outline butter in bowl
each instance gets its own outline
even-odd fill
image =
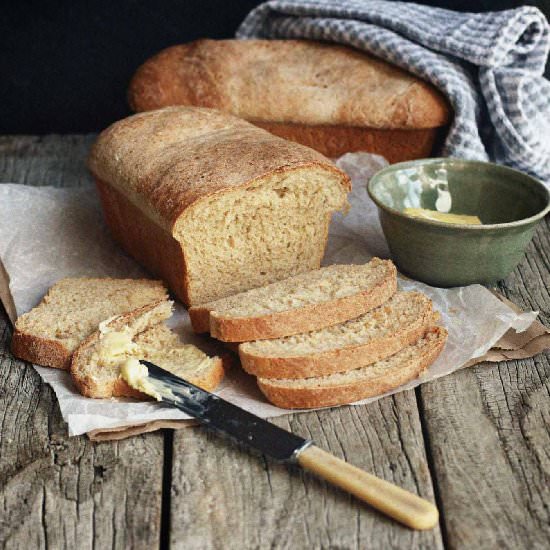
[[[382,227],[394,261],[403,273],[434,286],[446,287],[459,286],[477,283],[492,284],[508,275],[520,261],[537,225],[550,210],[550,193],[543,183],[528,175],[510,168],[490,163],[447,158],[436,158],[400,163],[388,166],[373,176],[368,185],[368,193],[377,206]]]

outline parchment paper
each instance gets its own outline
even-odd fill
[[[0,186],[0,255],[5,271],[0,270],[0,296],[11,319],[35,306],[50,286],[62,277],[80,276],[142,277],[147,274],[113,242],[104,224],[94,188],[64,189],[7,184]],[[495,357],[506,358],[505,351],[525,357],[540,351],[550,344],[548,332],[535,320],[537,312],[518,312],[482,286],[476,285],[454,289],[438,289],[407,279],[401,279],[400,288],[421,290],[432,298],[449,332],[449,340],[443,353],[423,378],[402,386],[399,391],[450,373],[464,366]],[[190,422],[179,422],[188,418],[184,413],[161,404],[124,399],[95,400],[82,397],[74,390],[68,372],[42,367],[35,367],[43,379],[53,387],[70,435],[89,433],[93,439],[116,439],[162,427],[180,427]],[[363,263],[373,256],[390,257],[379,223],[376,209],[366,193],[366,183],[371,174],[386,164],[383,158],[363,153],[345,155],[337,162],[353,178],[353,189],[350,199],[352,207],[347,216],[337,215],[332,224],[324,264],[341,263]],[[237,367],[230,371],[217,393],[224,398],[262,417],[272,417],[289,413],[268,403],[256,387],[255,380]],[[177,303],[175,316],[169,322],[186,340],[208,348],[208,339],[193,335],[185,309]],[[507,342],[497,350],[492,349],[505,334]]]

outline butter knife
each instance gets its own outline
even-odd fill
[[[391,483],[376,477],[315,446],[311,440],[302,438],[248,412],[219,397],[196,386],[148,361],[129,360],[122,370],[122,375],[131,386],[165,403],[177,407],[198,420],[207,427],[274,459],[279,462],[296,464],[345,490],[387,515],[409,527],[422,530],[433,528],[438,522],[438,510],[432,503]]]

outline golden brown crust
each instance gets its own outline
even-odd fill
[[[46,366],[65,370],[69,369],[72,352],[68,349],[59,341],[25,333],[16,328],[13,334],[11,342],[11,350],[14,356],[38,365]]]
[[[442,351],[446,341],[447,331],[441,327],[434,327],[429,330],[438,334],[439,338],[430,346],[420,361],[405,365],[403,368],[381,376],[377,378],[364,381],[359,380],[349,384],[343,384],[338,386],[314,387],[285,387],[277,386],[276,381],[265,378],[257,380],[259,388],[269,401],[279,407],[287,409],[327,407],[351,403],[371,397],[383,394],[400,386],[418,377],[432,364]]]
[[[92,148],[88,161],[89,168],[96,178],[113,186],[153,221],[172,234],[178,221],[190,206],[214,194],[227,192],[233,189],[249,187],[268,175],[288,173],[295,170],[314,167],[336,176],[347,192],[352,188],[349,177],[321,154],[309,148],[275,136],[234,116],[209,109],[190,107],[169,107],[132,116],[115,123],[102,132]]]
[[[448,124],[451,108],[438,90],[414,76],[386,62],[349,47],[306,40],[200,40],[191,43],[168,48],[147,61],[136,71],[129,88],[129,103],[134,110],[141,111],[172,105],[193,105],[217,108],[251,121],[288,123],[314,126],[327,125],[398,129],[409,128],[434,128]]]
[[[389,275],[375,286],[361,293],[317,304],[310,305],[299,308],[274,313],[259,317],[238,318],[222,317],[211,311],[209,318],[210,335],[224,342],[243,342],[288,336],[316,330],[341,323],[359,316],[387,301],[395,292],[397,287],[395,266],[387,261]]]
[[[210,310],[206,307],[202,305],[198,305],[189,308],[188,312],[190,317],[191,325],[193,330],[196,334],[209,333],[210,329]]]
[[[255,121],[253,123],[280,137],[311,147],[329,158],[336,158],[346,153],[363,151],[383,156],[388,162],[393,163],[430,157],[439,144],[441,131],[437,128],[431,129],[386,129],[364,128],[345,126],[310,126],[295,124]]]
[[[113,236],[129,254],[156,276],[162,278],[179,299],[186,305],[190,303],[186,280],[187,272],[184,255],[180,244],[172,235],[150,219],[142,214],[140,210],[121,193],[111,185],[96,178],[95,181],[100,197],[106,222]]]
[[[418,341],[434,321],[433,311],[429,310],[421,317],[414,326],[408,327],[397,333],[361,345],[351,346],[303,356],[285,357],[277,357],[255,356],[246,352],[246,346],[239,346],[239,353],[242,367],[247,372],[261,378],[280,379],[296,379],[323,376],[340,372],[345,372],[385,359]]]

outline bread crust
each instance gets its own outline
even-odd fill
[[[211,336],[225,342],[244,342],[265,339],[270,339],[298,334],[315,330],[338,324],[361,315],[383,304],[394,294],[397,288],[396,269],[392,262],[387,262],[388,276],[373,287],[354,295],[310,305],[297,309],[292,309],[258,317],[238,318],[229,318],[220,316],[214,311],[209,314],[209,327]],[[202,329],[203,318],[203,312],[201,308],[197,322]]]
[[[251,122],[278,136],[310,147],[330,158],[337,158],[348,152],[357,152],[364,151],[382,156],[390,163],[395,163],[429,157],[438,146],[440,141],[441,129],[385,129],[353,127],[340,125],[310,126],[298,124],[258,121]]]
[[[88,337],[77,349],[73,355],[70,368],[71,376],[76,387],[82,395],[93,398],[130,397],[151,400],[151,397],[134,389],[120,376],[106,383],[99,383],[92,377],[82,372],[80,363],[84,361],[86,353],[99,342],[101,334],[99,330]],[[143,315],[153,311],[164,305],[165,301],[158,301],[117,317],[108,323],[109,327],[116,331],[121,329],[129,323]],[[223,358],[216,357],[215,368],[211,369],[205,376],[192,380],[195,384],[209,391],[214,389],[221,382],[225,373]]]
[[[209,109],[193,107],[169,107],[132,116],[115,123],[102,132],[92,147],[87,163],[95,178],[114,187],[152,221],[169,233],[175,236],[180,218],[190,211],[191,207],[213,195],[253,186],[267,176],[277,174],[283,175],[299,169],[318,168],[336,177],[347,193],[351,190],[351,179],[327,158],[310,148],[278,137],[232,115]]]
[[[119,242],[125,250],[151,273],[164,280],[167,285],[182,302],[188,306],[191,301],[188,290],[188,280],[186,264],[182,246],[172,235],[141,212],[139,208],[114,187],[110,184],[95,177],[96,185],[102,206],[105,220],[115,240]]]
[[[246,352],[246,346],[239,346],[239,354],[242,366],[245,371],[258,377],[273,379],[295,379],[324,376],[340,372],[345,372],[385,359],[418,341],[435,322],[434,314],[431,310],[425,312],[417,321],[414,326],[408,327],[397,333],[364,344],[321,352],[305,356],[283,357],[275,357],[255,356]]]
[[[11,345],[11,350],[14,356],[20,359],[39,365],[60,369],[69,370],[72,352],[59,341],[26,333],[16,328],[12,336]]]
[[[258,378],[257,382],[260,389],[269,401],[280,408],[291,409],[302,409],[333,406],[347,404],[386,393],[420,376],[435,360],[440,354],[444,347],[448,333],[443,327],[433,327],[428,331],[437,333],[439,337],[434,343],[424,354],[420,361],[413,363],[409,363],[402,368],[389,374],[382,375],[377,378],[366,381],[359,381],[354,383],[312,388],[303,387],[299,388],[292,388],[277,386],[276,381],[265,378]]]
[[[188,311],[190,318],[191,324],[193,331],[197,334],[202,334],[209,333],[210,329],[210,310],[203,305],[191,306]]]
[[[327,125],[395,129],[441,127],[450,121],[450,109],[443,95],[431,85],[399,68],[363,52],[345,46],[305,40],[199,40],[191,43],[171,47],[162,51],[144,63],[137,71],[130,84],[128,94],[130,106],[136,111],[152,110],[169,105],[194,105],[221,109],[250,121],[301,124],[311,126]]]

